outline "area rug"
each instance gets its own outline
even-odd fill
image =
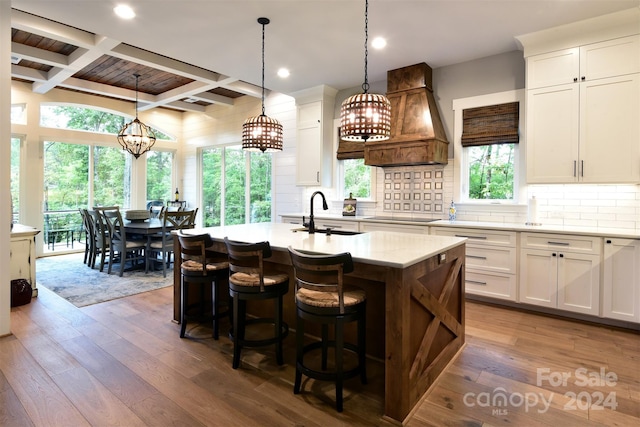
[[[43,286],[69,301],[77,307],[81,307],[111,300],[173,285],[173,270],[168,270],[166,279],[162,276],[162,271],[150,271],[147,275],[143,270],[125,271],[123,277],[119,277],[118,271],[119,265],[114,264],[111,274],[107,274],[107,266],[102,273],[98,268],[92,269],[83,263],[84,253],[37,258],[36,269],[37,286]]]

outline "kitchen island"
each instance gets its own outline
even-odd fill
[[[345,281],[363,287],[367,293],[367,354],[384,361],[385,378],[384,416],[401,423],[431,385],[464,344],[464,274],[465,238],[423,235],[378,231],[353,235],[341,235],[309,234],[293,224],[277,223],[261,223],[183,230],[185,234],[209,233],[214,241],[214,250],[225,254],[224,237],[243,242],[269,241],[273,250],[273,256],[267,260],[270,268],[288,273],[292,280],[294,275],[287,246],[323,254],[351,252],[356,270],[345,277]],[[289,294],[284,303],[284,321],[295,326],[295,304],[293,300],[293,279]],[[174,268],[174,321],[180,320],[180,268]],[[174,239],[175,263],[180,264],[179,239]]]

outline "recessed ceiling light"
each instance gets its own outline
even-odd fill
[[[127,5],[119,5],[114,8],[114,12],[115,12],[117,16],[123,19],[131,19],[135,17],[136,15],[133,9]]]
[[[376,37],[376,38],[372,40],[372,47],[376,49],[381,49],[385,47],[387,42],[385,41],[387,40],[382,37]]]
[[[284,68],[280,68],[277,73],[278,76],[282,78],[286,78],[289,77],[290,73],[288,69]]]

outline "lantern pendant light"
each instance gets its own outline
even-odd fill
[[[118,134],[117,138],[122,148],[130,153],[137,159],[143,154],[150,150],[157,140],[152,129],[141,122],[138,118],[138,80],[140,76],[139,74],[134,74],[136,81],[136,99],[135,104],[136,116],[134,120],[123,127]]]
[[[264,80],[265,72],[265,27],[270,21],[268,18],[262,17],[256,21],[262,25],[262,111],[261,115],[248,118],[243,124],[242,137],[242,149],[250,151],[260,151],[265,152],[278,151],[282,150],[283,142],[283,127],[278,121],[265,115],[265,108],[264,104],[265,94]]]
[[[365,52],[363,93],[351,96],[344,101],[341,106],[340,125],[341,139],[349,141],[361,142],[372,141],[383,141],[390,138],[391,116],[391,105],[388,99],[384,95],[367,93],[369,89],[368,78],[368,0],[365,0]]]

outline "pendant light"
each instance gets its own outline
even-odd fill
[[[265,27],[270,21],[268,18],[262,17],[256,21],[262,25],[262,111],[261,115],[248,118],[243,124],[242,137],[242,149],[250,151],[278,151],[282,150],[283,142],[283,129],[281,124],[276,120],[265,115],[265,108],[264,104],[265,94],[264,82],[265,68],[265,47]]]
[[[157,140],[152,129],[141,122],[138,118],[138,80],[140,76],[139,74],[134,74],[136,81],[136,100],[135,104],[136,116],[134,120],[123,127],[120,131],[117,137],[118,141],[124,150],[128,151],[131,154],[137,159],[143,154],[150,150]]]
[[[363,142],[370,141],[383,141],[390,138],[391,106],[390,102],[384,95],[367,93],[369,89],[368,78],[368,0],[365,0],[365,52],[363,93],[351,96],[344,101],[341,106],[340,123],[341,139],[349,141]]]

